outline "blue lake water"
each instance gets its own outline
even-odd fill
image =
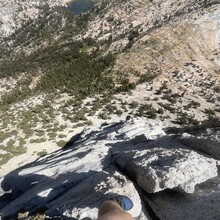
[[[89,9],[93,4],[93,0],[77,0],[73,2],[68,6],[68,10],[69,10],[73,13],[77,15],[79,15]]]

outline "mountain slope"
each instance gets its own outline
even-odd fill
[[[0,123],[1,157],[1,164],[4,164],[15,155],[34,155],[35,159],[39,155],[47,153],[49,146],[63,146],[75,131],[93,123],[109,120],[114,121],[127,116],[142,117],[159,121],[166,125],[175,124],[181,125],[198,124],[205,119],[219,118],[220,110],[219,93],[220,89],[219,76],[219,6],[218,1],[197,1],[183,0],[178,2],[170,0],[162,1],[97,1],[95,7],[79,17],[68,12],[64,7],[60,7],[61,2],[56,6],[51,3],[50,7],[45,7],[40,16],[19,24],[14,34],[10,35],[1,42],[0,79],[1,83],[0,94],[1,106],[0,115],[2,119]],[[32,3],[27,7],[33,7]]]

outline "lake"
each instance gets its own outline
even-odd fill
[[[92,6],[93,6],[93,0],[77,0],[75,1],[69,4],[71,5],[68,6],[68,10],[69,10],[73,13],[77,15],[79,15],[87,10]]]

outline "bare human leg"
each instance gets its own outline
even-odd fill
[[[121,208],[117,202],[108,200],[104,202],[103,202],[100,207],[99,209],[98,216],[98,220],[133,220],[132,216]]]

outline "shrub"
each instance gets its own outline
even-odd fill
[[[176,110],[175,109],[171,104],[167,103],[163,104],[165,103],[158,103],[160,106],[169,111],[172,113],[175,113]]]
[[[151,106],[153,105],[149,104],[143,104],[145,105],[141,105],[137,111],[136,115],[140,117],[145,116],[149,118],[155,119],[157,115],[156,114],[156,109]]]
[[[116,112],[117,108],[117,107],[113,105],[109,104],[105,107],[106,111],[108,111],[109,114],[113,114],[115,110]]]
[[[67,136],[64,134],[60,134],[59,133],[58,138],[65,138]]]
[[[66,145],[67,141],[63,140],[61,140],[56,143],[58,147],[64,147]]]
[[[10,139],[7,143],[7,147],[11,147],[12,146],[15,144],[15,140],[14,139]]]
[[[19,138],[19,146],[23,146],[27,143],[26,142],[24,138]]]
[[[119,116],[121,116],[123,112],[120,110],[116,110],[115,113],[116,114]]]
[[[5,154],[1,154],[0,157],[0,165],[3,165],[7,163],[7,162],[14,156],[9,153]]]
[[[56,138],[57,134],[56,132],[51,132],[47,134],[49,137],[53,139],[54,138]]]
[[[215,118],[215,111],[211,109],[205,109],[205,111],[204,111],[208,118],[209,119]]]
[[[39,138],[35,139],[31,139],[30,142],[31,143],[41,143],[46,142],[46,139],[44,138]]]
[[[44,150],[37,153],[37,156],[42,157],[42,156],[46,156],[47,154],[47,152],[44,148]]]
[[[215,86],[213,90],[217,93],[220,93],[220,86]]]
[[[6,139],[10,137],[12,135],[8,132],[6,132],[0,131],[0,141],[1,143]]]
[[[190,115],[185,112],[182,112],[182,111],[178,113],[177,116],[176,122],[181,125],[197,125],[198,123],[198,121],[196,120],[194,115]]]
[[[195,108],[196,110],[196,108],[201,106],[202,105],[198,102],[193,100],[185,107],[188,108]]]
[[[164,82],[159,89],[160,90],[157,90],[155,94],[160,95],[158,94],[162,94],[162,92],[165,92],[163,91],[168,89],[167,83],[166,85],[166,82]]]
[[[162,99],[165,99],[171,103],[174,104],[177,102],[176,97],[172,97],[171,94],[167,94],[163,95]]]
[[[83,112],[78,111],[78,113],[77,111],[73,118],[73,122],[77,122],[81,120],[84,121],[85,121],[88,119],[85,117],[85,113]]]
[[[130,104],[130,108],[132,108],[133,109],[138,107],[138,102],[136,101],[132,101]]]
[[[164,109],[163,108],[159,108],[157,111],[158,114],[164,114]]]
[[[147,73],[140,75],[140,77],[137,83],[139,84],[147,82],[150,82],[158,76],[158,73],[151,73],[147,72]]]
[[[123,79],[122,79],[120,83],[121,85],[120,87],[116,88],[116,92],[127,92],[136,88],[136,84],[134,82],[130,83],[129,80],[130,79],[125,79],[127,78]]]
[[[104,112],[100,112],[98,115],[98,117],[104,120],[110,119],[109,118],[109,116]]]
[[[40,137],[44,136],[45,135],[45,131],[43,130],[38,130],[34,132],[37,134],[36,135]]]
[[[89,126],[91,126],[93,124],[91,120],[87,120],[89,121],[84,122],[84,125]]]

